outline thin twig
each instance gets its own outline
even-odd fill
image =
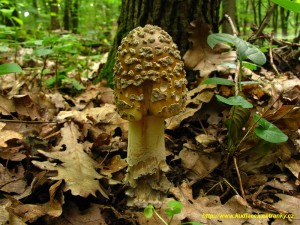
[[[228,14],[223,15],[225,16],[225,17],[228,21],[231,27],[233,34],[233,36],[237,36],[238,34],[237,30],[231,18]]]
[[[247,201],[246,199],[244,190],[240,174],[239,169],[237,163],[237,159],[235,155],[233,158],[235,167],[237,174],[239,182],[241,192],[242,196],[243,197],[245,201]]]
[[[236,194],[236,195],[240,195],[236,189],[232,186],[226,178],[223,178],[223,179],[233,190]]]
[[[32,121],[18,120],[14,120],[0,119],[0,122],[11,123],[21,123],[32,124],[36,124],[51,123],[56,124],[60,122],[45,121]]]
[[[276,65],[274,63],[273,59],[273,55],[272,48],[269,49],[270,63],[271,65],[275,72],[276,72],[277,76],[281,75],[280,74],[278,70],[277,69]],[[273,39],[271,35],[270,44],[272,46]]]
[[[49,139],[61,133],[60,129],[59,131],[53,133],[43,138],[45,140]]]
[[[215,184],[208,190],[204,193],[204,197],[205,196],[212,190],[217,186],[222,184],[222,181],[220,181]]]
[[[239,93],[239,84],[241,68],[239,67],[241,67],[240,62],[241,61],[237,60],[236,71],[234,80],[235,84],[235,95],[237,96]]]

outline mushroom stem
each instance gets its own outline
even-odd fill
[[[132,167],[133,168],[140,163],[147,163],[148,165],[149,160],[158,166],[163,160],[164,162],[166,157],[165,154],[164,127],[164,118],[157,117],[153,116],[147,116],[137,121],[129,121],[128,139],[128,143],[127,162],[129,166],[129,171],[132,174],[134,178],[138,177],[143,174],[151,174],[156,171],[130,171]],[[153,170],[157,168],[151,168]]]
[[[126,192],[134,201],[134,205],[141,207],[146,207],[148,203],[159,206],[162,194],[168,191],[171,186],[170,182],[166,179],[165,173],[169,168],[166,162],[164,132],[164,119],[159,117],[151,116],[147,116],[137,121],[129,121],[128,144],[127,160],[128,166],[126,180],[133,189]],[[129,205],[132,205],[131,201],[127,201]]]

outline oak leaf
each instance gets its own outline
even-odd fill
[[[109,198],[105,192],[100,185],[98,180],[103,177],[95,170],[98,166],[97,162],[92,159],[85,151],[83,144],[77,142],[80,136],[79,128],[72,122],[70,123],[65,123],[64,128],[61,129],[62,138],[59,144],[56,148],[60,149],[64,147],[67,149],[65,151],[61,151],[47,152],[39,150],[40,153],[49,158],[61,161],[63,163],[59,164],[54,162],[44,161],[46,162],[33,161],[33,164],[42,169],[58,172],[57,176],[51,177],[51,179],[56,180],[65,180],[64,192],[70,190],[73,195],[79,195],[83,197],[87,197],[90,193],[95,196],[96,191],[100,191],[100,192],[104,197]]]

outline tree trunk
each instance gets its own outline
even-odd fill
[[[242,25],[243,27],[243,35],[246,36],[247,32],[247,28],[249,25],[248,17],[247,16],[249,8],[249,3],[247,0],[245,3],[244,1],[244,6],[242,7],[243,13],[242,11],[243,17]]]
[[[176,44],[177,44],[182,56],[189,46],[187,29],[189,25],[189,23],[195,20],[201,20],[209,24],[214,32],[218,32],[219,10],[220,4],[220,0],[141,0],[122,0],[121,13],[118,22],[118,28],[113,45],[108,57],[107,63],[102,70],[100,76],[96,81],[103,79],[107,80],[112,85],[113,75],[112,69],[115,63],[115,57],[117,48],[120,44],[123,37],[131,30],[138,26],[143,26],[147,24],[157,25],[169,33]]]
[[[288,20],[290,12],[291,11],[288,11],[281,7],[280,10],[281,25],[282,33],[283,38],[286,38],[288,35]]]
[[[273,30],[274,36],[277,36],[278,30],[278,8],[280,7],[278,7],[274,10],[273,15],[273,22],[272,27],[273,25]]]
[[[252,10],[253,10],[254,22],[255,25],[259,25],[257,19],[257,15],[256,11],[255,0],[251,0]]]
[[[66,30],[70,30],[70,11],[71,1],[73,0],[65,0],[64,3],[64,19],[63,17],[64,25],[64,29]]]
[[[72,31],[73,33],[77,33],[78,29],[79,22],[78,13],[79,5],[79,1],[77,0],[73,0],[73,3],[71,9],[71,17],[72,27]]]
[[[233,24],[237,29],[236,16],[236,0],[224,0],[222,1],[223,17],[226,13],[231,19]],[[224,23],[222,25],[222,31],[223,33],[227,33],[232,34],[232,28],[229,22],[228,21],[224,21]]]
[[[58,5],[58,1],[56,0],[50,0],[50,9],[51,25],[51,30],[61,29],[60,28],[60,26],[58,18],[59,9]]]

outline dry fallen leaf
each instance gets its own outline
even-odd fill
[[[236,51],[230,51],[230,47],[224,44],[218,44],[212,49],[207,43],[207,38],[209,34],[211,34],[210,28],[207,24],[203,22],[193,21],[190,25],[189,31],[190,35],[189,41],[192,41],[192,46],[188,50],[183,57],[184,62],[186,67],[195,70],[200,70],[200,74],[202,77],[206,77],[213,71],[221,71],[225,73],[228,72],[234,72],[224,63],[234,63],[236,59]]]
[[[190,175],[188,174],[187,176],[197,179],[201,179],[207,176],[216,168],[220,165],[222,161],[221,156],[219,153],[212,153],[208,154],[189,150],[185,149],[181,151],[180,150],[179,156],[181,160],[182,164],[182,165],[185,169],[189,170],[191,174]]]
[[[276,195],[280,200],[272,205],[277,208],[283,209],[288,212],[292,214],[292,222],[282,223],[277,223],[280,224],[289,224],[294,225],[299,224],[300,218],[300,213],[299,215],[300,209],[300,200],[299,198],[284,194],[276,194]]]
[[[0,147],[7,147],[7,143],[5,143],[9,140],[14,139],[19,139],[19,140],[23,138],[23,136],[19,133],[15,131],[9,130],[3,130],[3,128],[4,128],[6,124],[1,122],[0,123]]]
[[[185,182],[180,186],[171,188],[170,192],[181,202],[184,206],[181,213],[175,216],[176,219],[182,220],[186,218],[191,221],[201,222],[205,224],[219,224],[226,225],[239,224],[268,225],[268,219],[254,218],[249,219],[247,218],[222,218],[222,216],[232,216],[239,215],[252,214],[252,209],[247,203],[241,196],[235,195],[224,204],[221,204],[220,198],[217,196],[211,196],[199,197],[195,199],[193,198],[191,189]],[[169,200],[170,199],[166,199],[164,203],[164,207]]]
[[[63,121],[68,118],[73,118],[77,121],[83,122],[86,123],[109,123],[117,114],[115,110],[116,106],[111,104],[106,104],[102,107],[90,108],[83,111],[71,110],[73,111],[61,111],[57,116],[58,121]]]
[[[23,221],[27,222],[33,222],[37,220],[39,218],[45,215],[48,215],[52,217],[59,217],[62,213],[62,207],[64,200],[63,201],[63,196],[59,191],[58,189],[61,184],[61,181],[58,181],[50,187],[49,191],[50,201],[42,204],[23,204],[20,202],[16,200],[13,201],[13,206],[11,207],[14,214],[22,218]]]
[[[80,210],[80,209],[75,203],[71,202],[67,202],[65,206],[64,211],[62,217],[57,218],[50,220],[48,224],[47,222],[46,224],[53,225],[106,225],[105,218],[101,213],[101,205],[91,204],[90,207],[84,210]]]
[[[13,102],[13,100],[7,98],[1,95],[0,96],[0,114],[5,115],[9,115],[13,112],[15,112],[15,106]]]
[[[26,181],[24,179],[24,169],[22,165],[20,165],[13,170],[10,170],[2,165],[1,163],[0,166],[0,190],[5,192],[8,193],[15,193],[20,194],[24,192],[27,185]]]
[[[58,150],[65,146],[65,151],[56,151],[52,152],[38,151],[42,154],[51,159],[56,159],[62,162],[62,164],[52,163],[48,161],[41,162],[37,161],[33,161],[33,164],[39,167],[39,168],[58,172],[57,176],[51,177],[51,179],[56,180],[64,180],[65,184],[64,191],[71,190],[72,195],[79,195],[83,197],[87,197],[90,193],[95,196],[96,191],[100,191],[100,192],[104,197],[108,198],[108,197],[103,188],[100,186],[99,181],[102,177],[96,170],[98,166],[97,162],[92,159],[85,151],[83,148],[83,144],[77,142],[80,137],[80,132],[75,124],[72,122],[70,123],[65,123],[64,127],[61,130],[62,139],[59,144],[56,148]]]
[[[177,128],[183,120],[191,117],[201,108],[203,103],[207,103],[211,100],[214,95],[214,90],[217,86],[213,84],[208,84],[210,85],[200,85],[197,87],[191,90],[187,93],[187,97],[186,108],[181,112],[179,114],[167,119],[166,120],[166,128],[171,130]]]
[[[12,213],[9,209],[10,205],[11,207],[11,203],[10,201],[6,199],[7,200],[2,200],[0,204],[0,224],[3,225],[7,224],[14,225],[26,225],[26,223],[22,221],[22,219]]]
[[[216,142],[217,140],[213,135],[205,134],[200,134],[196,136],[195,139],[196,141],[205,147],[207,147],[211,144]]]
[[[300,175],[300,160],[290,159],[289,161],[285,163],[285,167],[289,169],[292,174],[298,179],[298,178]]]

